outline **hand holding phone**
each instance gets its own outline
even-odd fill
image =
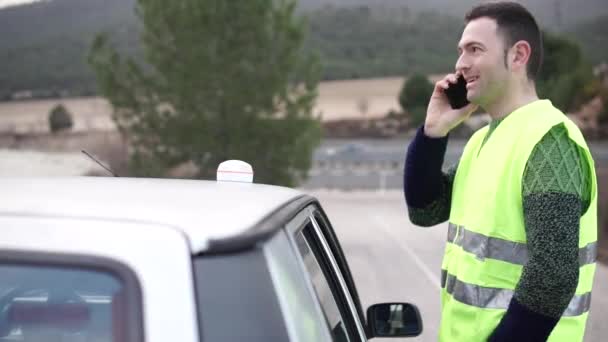
[[[464,77],[461,74],[458,79],[458,82],[454,84],[452,82],[450,85],[445,91],[445,93],[449,101],[450,105],[453,109],[459,109],[464,107],[469,104],[467,97],[467,89],[466,87],[467,83]]]
[[[461,76],[457,74],[448,74],[441,80],[436,83],[427,110],[424,127],[424,132],[426,136],[434,138],[444,137],[455,127],[465,120],[477,109],[477,105],[470,104],[467,98],[466,80]]]

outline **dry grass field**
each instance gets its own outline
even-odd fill
[[[313,112],[320,113],[323,121],[329,121],[338,119],[369,118],[376,118],[384,116],[391,110],[399,110],[397,98],[404,80],[403,76],[382,78],[353,80],[344,80],[321,82],[319,86],[319,96]],[[62,103],[75,117],[74,131],[99,130],[112,130],[114,126],[110,117],[111,107],[105,99],[98,97],[83,97],[58,99],[17,101],[0,103],[0,132],[17,132],[21,133],[42,132],[48,131],[47,115],[55,105]],[[437,76],[430,76],[431,80],[436,80]]]

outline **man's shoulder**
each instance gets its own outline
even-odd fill
[[[489,123],[474,131],[474,132],[469,139],[469,142],[474,141],[478,139],[483,139],[488,132],[490,128],[490,124]]]

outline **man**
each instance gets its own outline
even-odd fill
[[[442,267],[442,317],[439,335],[440,341],[582,341],[588,312],[595,265],[597,220],[597,189],[593,161],[585,141],[578,128],[547,100],[538,100],[534,81],[542,63],[542,38],[536,21],[524,7],[514,2],[483,3],[472,9],[465,18],[466,25],[459,43],[456,71],[436,83],[428,108],[425,122],[408,148],[404,178],[404,189],[410,220],[417,225],[432,226],[449,220],[448,235]],[[480,106],[491,115],[491,123],[474,134],[468,142],[458,165],[444,174],[441,170],[449,132]],[[459,110],[452,110],[444,92],[461,74],[466,79],[469,105]]]

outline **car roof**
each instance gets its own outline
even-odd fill
[[[272,213],[303,196],[301,192],[288,188],[261,184],[191,180],[109,177],[73,177],[57,178],[0,178],[0,188],[4,194],[0,199],[0,216],[8,215],[77,218],[85,219],[116,220],[159,224],[173,227],[184,233],[189,240],[193,254],[209,250],[210,241],[230,239],[246,233],[265,219]]]

